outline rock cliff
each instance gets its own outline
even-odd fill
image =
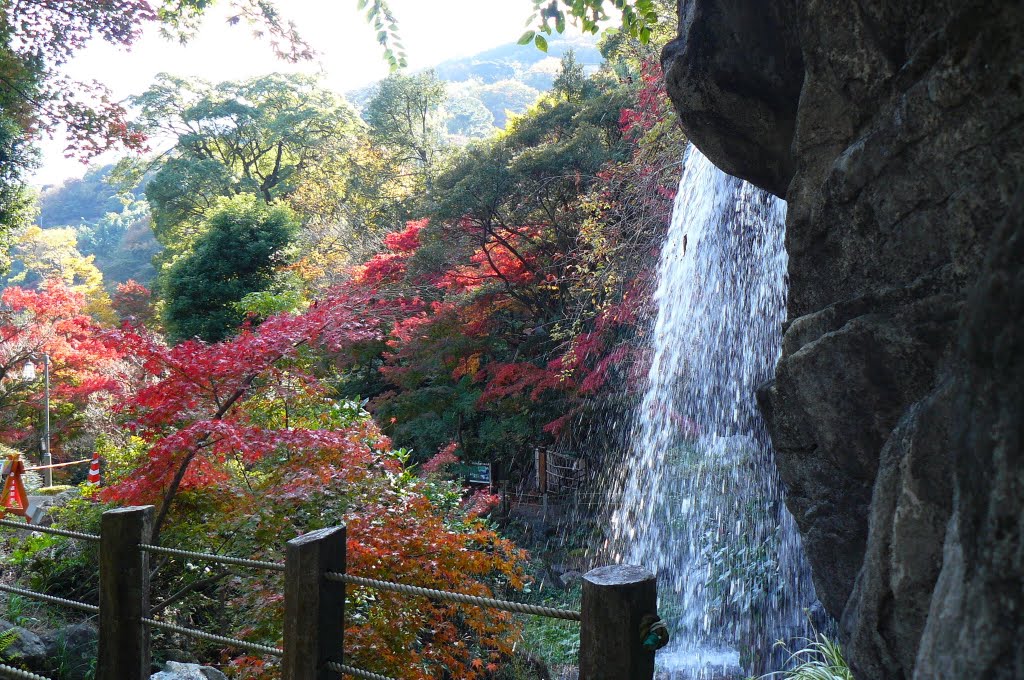
[[[803,535],[819,598],[837,620],[856,676],[864,680],[1024,677],[1024,358],[1024,3],[968,0],[775,0],[679,0],[680,34],[662,53],[668,91],[691,140],[717,165],[787,199],[790,295],[783,351],[775,380],[760,393],[791,509]]]

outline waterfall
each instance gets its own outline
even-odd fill
[[[658,573],[659,611],[674,633],[671,645],[658,653],[658,664],[665,677],[714,678],[771,670],[772,642],[802,632],[803,610],[814,600],[793,519],[784,507],[767,434],[755,404],[755,389],[771,377],[781,349],[781,329],[785,317],[787,257],[784,246],[785,202],[723,172],[692,147],[687,152],[667,240],[662,251],[655,300],[657,312],[651,332],[652,361],[642,399],[632,424],[629,448],[611,521],[612,559],[642,565]]]

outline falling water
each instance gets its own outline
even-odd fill
[[[770,670],[773,641],[800,632],[804,608],[814,601],[793,520],[784,507],[765,428],[755,405],[755,389],[772,376],[779,354],[785,309],[787,256],[784,247],[785,203],[745,182],[724,174],[692,146],[688,152],[671,224],[661,258],[655,301],[658,310],[651,337],[653,356],[645,392],[631,430],[632,453],[620,482],[621,496],[611,521],[614,559],[655,569],[659,580],[659,611],[673,629],[673,642],[657,656],[664,677],[709,679]]]

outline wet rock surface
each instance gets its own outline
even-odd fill
[[[837,620],[858,679],[1024,678],[1024,528],[1024,486],[1021,448],[1024,324],[1022,179],[1024,164],[1024,5],[957,0],[875,0],[765,3],[754,0],[680,0],[681,35],[663,54],[667,85],[690,139],[721,167],[787,198],[790,290],[787,331],[775,381],[760,391],[790,506],[802,533],[821,602]]]
[[[212,667],[189,663],[182,663],[174,661],[168,661],[163,670],[150,676],[150,680],[227,680],[226,676],[218,670]]]
[[[798,98],[802,81],[802,57],[798,46],[791,2],[749,2],[745,0],[720,0],[713,2],[681,0],[679,4],[680,25],[689,27],[689,32],[667,45],[663,58],[666,65],[666,84],[689,135],[699,139],[702,152],[721,169],[783,196],[793,173],[793,160],[789,150],[795,124]]]

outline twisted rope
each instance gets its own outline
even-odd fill
[[[147,544],[139,544],[139,548],[148,552],[195,558],[210,562],[251,567],[279,571],[285,571],[284,563],[254,560],[204,553],[195,552]]]
[[[382,590],[405,594],[422,596],[441,601],[448,601],[513,612],[573,621],[581,621],[580,612],[489,598],[438,590],[355,576],[346,573],[326,572],[324,576],[327,580],[352,584]]]
[[[97,606],[48,595],[4,584],[0,584],[0,591],[24,596],[29,598],[60,605],[94,614],[99,613],[99,607]]]
[[[88,458],[79,460],[47,465],[43,465],[32,467],[28,467],[24,468],[24,471],[33,471],[47,469],[55,469],[91,462],[92,458]]]
[[[329,670],[355,677],[364,678],[368,680],[395,680],[389,677],[361,669],[336,662],[328,662],[326,665]]]
[[[182,634],[188,636],[220,643],[266,655],[283,656],[283,650],[273,647],[222,636],[159,621],[149,618],[143,618],[142,622],[153,627],[168,631]]]
[[[14,678],[20,680],[50,680],[49,678],[34,673],[9,666],[4,664],[0,664],[0,676],[10,678]]]
[[[100,541],[100,536],[86,533],[50,527],[45,527],[28,524],[27,522],[18,522],[4,519],[0,519],[0,525],[6,526],[21,530],[45,533],[50,534],[64,536],[83,540],[96,542]]]

